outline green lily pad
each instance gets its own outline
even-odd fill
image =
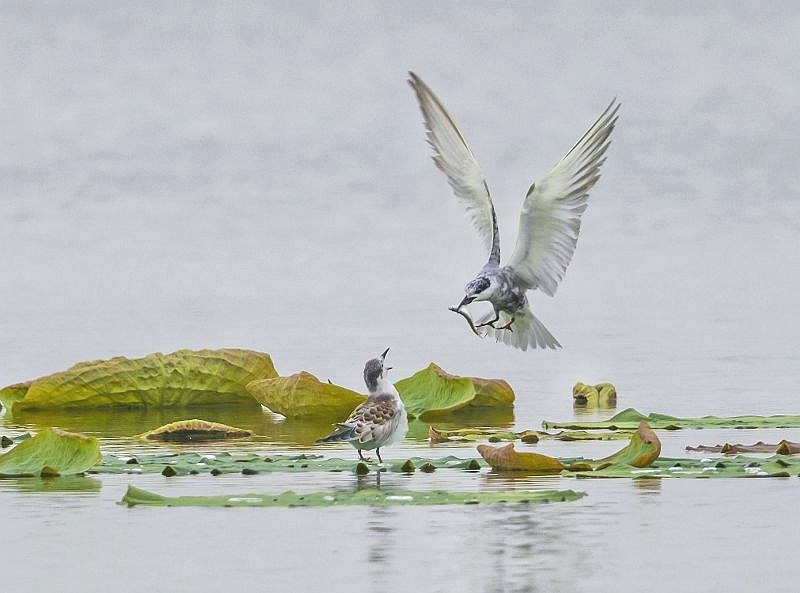
[[[583,478],[632,478],[636,479],[651,478],[742,478],[787,477],[800,475],[800,461],[796,458],[776,455],[769,458],[758,458],[743,456],[728,458],[708,458],[699,460],[684,458],[659,458],[649,466],[644,468],[635,468],[618,464],[614,464],[592,471],[577,471],[571,475]]]
[[[604,421],[567,421],[557,422],[545,420],[541,423],[545,429],[561,428],[568,429],[635,429],[641,420],[645,420],[652,428],[672,430],[687,428],[746,428],[750,429],[761,428],[791,428],[800,427],[800,415],[783,415],[761,416],[753,415],[722,417],[715,416],[689,417],[682,418],[658,413],[652,413],[646,416],[631,407]]]
[[[456,376],[447,373],[435,364],[431,362],[428,367],[407,378],[398,381],[395,385],[410,417],[428,418],[439,417],[466,407],[513,407],[514,393],[509,384],[503,380]]]
[[[170,423],[140,435],[142,439],[153,441],[178,442],[191,442],[233,439],[249,437],[252,433],[247,430],[230,426],[220,423],[197,419],[192,419]]]
[[[21,442],[8,452],[0,456],[0,477],[51,475],[65,475],[83,473],[97,463],[102,458],[96,438],[74,433],[65,432],[55,428],[47,428],[34,436]]]
[[[445,429],[428,426],[428,437],[431,443],[446,442],[467,442],[483,440],[487,440],[491,442],[519,440],[528,443],[536,442],[547,439],[569,441],[600,440],[610,440],[629,439],[634,431],[595,432],[579,431],[561,431],[553,433],[544,431],[532,430],[525,430],[518,432],[508,430],[492,428],[469,428]]]
[[[247,389],[258,402],[273,411],[290,418],[301,417],[330,417],[332,421],[344,419],[354,408],[365,400],[366,396],[346,388],[327,382],[322,382],[310,373],[303,371],[287,377],[278,377],[253,381],[247,385]]]
[[[254,380],[278,375],[268,354],[238,349],[220,349],[216,350],[182,350],[167,354],[156,353],[137,359],[118,357],[107,360],[81,362],[64,371],[3,389],[0,396],[13,412],[77,407],[86,408],[129,407],[151,406],[158,407],[230,404],[257,405],[244,386]],[[25,384],[28,388],[22,393]]]
[[[659,439],[646,423],[642,421],[626,446],[609,457],[597,460],[581,460],[566,462],[540,453],[516,451],[512,442],[500,448],[481,443],[477,448],[479,453],[496,471],[522,471],[541,474],[553,474],[560,473],[564,470],[575,471],[592,471],[614,465],[634,467],[639,468],[648,466],[658,457],[661,447]]]
[[[262,456],[254,453],[234,455],[226,452],[209,455],[203,455],[192,452],[181,452],[137,455],[135,457],[112,455],[106,455],[88,472],[92,474],[151,474],[162,473],[166,467],[170,467],[169,473],[174,476],[182,476],[212,473],[216,475],[236,473],[309,472],[321,471],[334,472],[356,472],[360,463],[357,458],[350,459],[328,458],[311,454]],[[392,472],[407,473],[408,464],[418,467],[428,464],[438,469],[474,469],[475,458],[459,458],[452,455],[433,459],[418,457],[408,459],[386,460],[381,464],[375,459],[365,465],[367,469],[384,469]]]
[[[390,491],[368,488],[350,492],[335,491],[300,494],[289,491],[278,494],[262,493],[207,496],[192,496],[166,497],[134,487],[129,485],[126,493],[120,503],[131,507],[137,505],[160,506],[239,507],[267,506],[278,507],[320,507],[361,505],[374,506],[389,506],[500,503],[525,503],[571,501],[581,499],[586,493],[570,490],[453,492],[438,490],[421,492],[405,490]]]

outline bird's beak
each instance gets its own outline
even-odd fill
[[[466,305],[469,304],[475,300],[475,297],[469,296],[465,296],[460,303],[456,309],[460,309]]]
[[[388,348],[380,355],[380,359],[383,360],[384,360],[390,348]]]

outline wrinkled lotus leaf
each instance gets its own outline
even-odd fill
[[[0,389],[0,409],[4,408],[10,408],[14,403],[23,399],[31,385],[32,381],[27,381],[27,382],[10,385]]]
[[[365,396],[349,389],[327,382],[322,382],[310,373],[303,371],[287,377],[279,377],[254,381],[247,385],[247,389],[258,402],[275,412],[290,418],[299,417],[328,417],[331,421],[342,420],[359,404],[366,400]]]
[[[395,385],[410,417],[424,418],[441,416],[467,407],[512,407],[514,400],[514,393],[509,384],[501,379],[485,379],[473,377],[462,377],[448,374],[434,363],[430,363],[428,367],[407,378],[398,381]]]
[[[762,416],[753,415],[724,417],[710,416],[683,418],[656,413],[652,413],[646,416],[631,407],[604,421],[569,421],[557,422],[545,420],[542,424],[545,429],[559,428],[570,429],[636,429],[641,420],[645,420],[652,428],[672,430],[687,428],[746,428],[750,429],[763,428],[789,428],[800,427],[800,415],[784,415]]]
[[[484,491],[472,492],[444,491],[438,490],[421,492],[405,490],[392,491],[369,488],[351,492],[334,491],[299,494],[289,491],[279,494],[268,494],[260,493],[210,496],[192,496],[166,497],[137,488],[129,485],[126,493],[120,503],[130,506],[138,505],[161,506],[245,507],[260,506],[287,507],[317,507],[362,505],[373,506],[511,503],[524,503],[570,501],[582,498],[586,493],[568,490],[520,491]]]
[[[65,432],[55,428],[46,428],[33,437],[21,442],[8,452],[0,456],[0,477],[19,476],[60,475],[76,474],[84,472],[96,464],[102,458],[96,438],[74,433]]]
[[[594,408],[609,409],[616,407],[617,395],[614,385],[610,383],[600,383],[596,385],[588,385],[578,381],[573,387],[573,404],[577,407],[592,409]]]
[[[499,447],[483,444],[477,446],[478,452],[490,465],[496,471],[522,471],[541,474],[557,474],[567,468],[562,462],[555,458],[532,452],[519,452],[514,450],[514,443],[508,443],[507,445]]]
[[[119,357],[106,360],[79,363],[67,370],[33,380],[23,397],[13,402],[12,411],[40,410],[56,408],[95,408],[152,406],[159,407],[230,404],[257,405],[244,386],[253,380],[277,375],[269,355],[253,351],[237,349],[181,350],[168,354],[154,353],[138,359]]]
[[[691,446],[686,446],[686,450],[690,451],[720,453],[726,454],[751,453],[775,453],[785,455],[792,455],[800,453],[800,443],[783,440],[776,444],[768,444],[761,441],[750,445],[736,444],[731,444],[727,443],[720,445],[709,446],[705,445]]]
[[[561,431],[553,433],[535,430],[526,430],[518,432],[491,428],[471,428],[445,429],[428,426],[428,438],[431,443],[450,442],[469,442],[483,440],[488,440],[492,442],[519,440],[526,443],[532,443],[547,439],[570,441],[599,440],[610,440],[627,439],[631,437],[634,431],[595,432],[579,431]]]
[[[381,464],[374,458],[367,465],[356,458],[350,459],[328,458],[311,454],[262,456],[254,453],[233,455],[227,452],[206,455],[190,452],[137,455],[134,457],[107,455],[88,472],[94,474],[151,474],[162,473],[168,465],[170,475],[181,476],[212,473],[216,475],[236,473],[309,472],[356,472],[359,465],[364,465],[367,469],[386,470],[397,473],[407,473],[408,464],[418,467],[429,464],[438,469],[474,469],[475,458],[462,458],[447,456],[433,459],[414,457],[408,459],[386,460]]]
[[[497,471],[523,471],[532,473],[547,474],[559,473],[563,470],[576,471],[596,470],[611,466],[647,467],[660,455],[661,443],[655,434],[645,422],[641,422],[637,430],[632,436],[629,443],[621,450],[606,458],[595,460],[575,460],[564,462],[558,459],[537,453],[515,451],[513,442],[499,448],[484,444],[477,446],[478,453]]]
[[[192,419],[170,423],[139,436],[146,440],[172,442],[190,442],[219,440],[243,438],[251,436],[251,432],[247,430],[230,426],[220,423],[197,419]]]

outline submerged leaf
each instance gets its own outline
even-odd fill
[[[365,505],[373,506],[416,505],[472,504],[483,503],[522,503],[572,501],[583,497],[586,493],[570,490],[516,491],[503,491],[453,492],[436,490],[420,492],[407,490],[387,491],[369,488],[351,492],[334,491],[299,494],[290,491],[279,494],[252,493],[230,495],[165,497],[130,485],[120,504],[131,506],[140,505],[163,506],[241,507],[239,506],[314,507]]]
[[[722,417],[713,416],[693,417],[677,417],[656,413],[652,413],[646,416],[631,407],[604,421],[571,421],[555,422],[546,420],[542,422],[543,427],[547,429],[555,428],[578,429],[636,429],[641,420],[645,420],[652,428],[672,430],[686,428],[785,428],[800,427],[800,415],[784,415],[762,416],[753,415]]]
[[[20,389],[14,390],[12,411],[38,410],[73,407],[94,408],[154,406],[159,407],[228,404],[256,405],[244,386],[252,380],[277,375],[269,355],[253,351],[236,349],[213,350],[181,350],[168,354],[155,353],[136,359],[118,357],[107,360],[81,362],[66,370],[31,381],[23,397],[19,397]]]
[[[145,440],[178,442],[222,440],[249,437],[252,433],[247,430],[230,426],[220,423],[197,419],[192,419],[170,423],[139,436]]]
[[[96,438],[74,433],[68,433],[56,428],[46,428],[33,437],[21,442],[8,452],[0,456],[0,477],[75,474],[84,472],[96,464],[102,458]]]
[[[322,382],[310,373],[303,371],[287,377],[278,377],[254,381],[247,385],[247,389],[258,402],[273,411],[288,417],[329,417],[331,422],[343,419],[359,404],[366,400],[365,396],[349,389],[327,382]]]
[[[428,367],[407,378],[398,381],[395,385],[410,417],[421,418],[439,416],[468,407],[512,407],[514,400],[514,394],[509,384],[503,380],[472,377],[463,377],[449,374],[435,364],[431,362]]]

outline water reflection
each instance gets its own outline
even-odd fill
[[[113,441],[128,441],[133,437],[172,422],[196,418],[222,423],[251,431],[254,435],[251,440],[283,444],[293,447],[304,447],[315,446],[318,438],[330,432],[332,421],[328,418],[286,418],[259,407],[245,406],[205,406],[186,408],[87,409],[57,409],[45,411],[28,411],[6,416],[0,419],[0,425],[9,430],[30,430],[36,432],[44,428],[55,426],[68,431],[84,433]],[[428,428],[432,423],[446,430],[467,427],[485,427],[506,428],[511,427],[514,421],[513,410],[469,409],[452,414],[442,421],[410,420],[407,439],[420,442],[428,441]]]
[[[634,488],[638,493],[645,494],[660,494],[662,486],[662,478],[658,477],[649,476],[645,477],[637,478],[631,480]]]
[[[30,493],[76,492],[99,493],[102,483],[100,480],[83,476],[62,476],[60,477],[45,478],[33,477],[7,478],[0,480],[0,489],[7,490]]]

